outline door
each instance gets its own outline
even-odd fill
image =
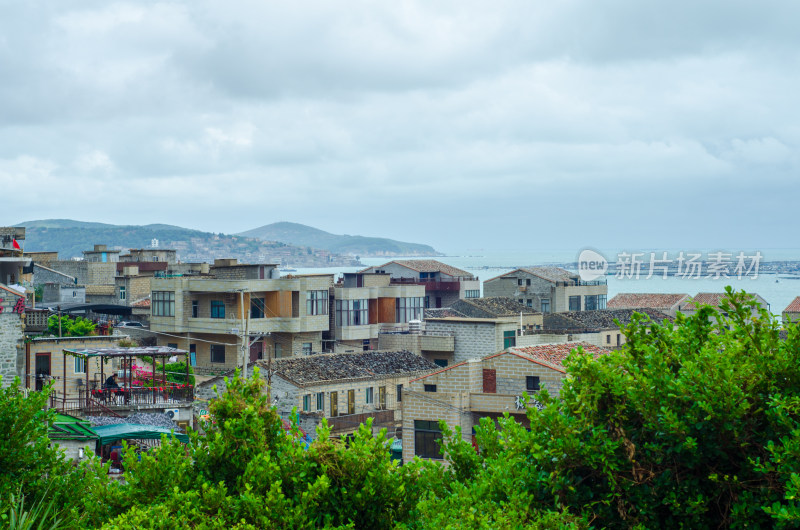
[[[336,392],[331,392],[330,397],[331,417],[335,417],[338,416],[338,393]]]
[[[436,308],[441,308],[442,306],[442,298],[438,296],[435,298],[436,302]]]
[[[197,345],[195,344],[190,344],[189,348],[190,356],[190,362],[191,366],[196,366],[196,353]]]
[[[255,361],[263,359],[263,342],[259,340],[250,346],[250,363],[254,363]]]
[[[355,414],[355,391],[353,390],[348,390],[348,401],[347,406],[348,414]]]
[[[51,356],[49,352],[42,353],[37,353],[35,360],[35,375],[36,373],[35,388],[37,391],[41,391],[46,381],[51,374]]]

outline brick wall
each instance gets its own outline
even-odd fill
[[[34,269],[33,282],[36,287],[47,283],[54,283],[58,285],[75,285],[76,281],[75,277],[58,271],[43,267],[35,263],[34,264]]]
[[[480,358],[503,349],[502,332],[498,344],[497,331],[497,325],[493,322],[480,322],[429,320],[426,323],[426,331],[452,333],[454,337],[454,344],[453,361],[457,363],[470,359]]]

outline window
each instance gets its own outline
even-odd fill
[[[584,297],[584,308],[588,311],[597,309],[597,295],[588,295]]]
[[[303,412],[307,412],[311,410],[311,394],[307,394],[303,396]]]
[[[265,298],[259,298],[251,298],[250,307],[250,318],[257,319],[265,318]]]
[[[531,285],[531,279],[526,279],[526,285],[529,286]]]
[[[397,403],[402,402],[402,395],[403,385],[399,383],[396,387],[396,399]]]
[[[406,323],[412,320],[421,320],[424,302],[424,297],[410,297],[406,298],[396,298],[396,323]],[[436,305],[439,307],[440,303]]]
[[[355,391],[356,390],[352,389],[347,391],[347,413],[351,415],[355,413]]]
[[[336,392],[331,392],[330,397],[331,416],[334,417],[338,416],[338,393]]]
[[[607,295],[603,294],[602,295],[598,295],[598,309],[602,310],[607,308]]]
[[[302,354],[305,355],[312,355],[313,343],[303,343],[302,346]]]
[[[531,299],[527,299],[526,304],[527,307],[532,308],[533,306],[533,300]]]
[[[434,359],[434,361],[433,361],[436,366],[443,367],[443,368],[448,366],[448,360],[446,359]]]
[[[550,311],[550,300],[548,299],[542,299],[541,302],[541,312],[544,313],[549,313]]]
[[[124,286],[120,286],[119,289],[119,299],[122,301],[126,300],[126,287]]]
[[[616,341],[618,347],[619,346],[621,345],[621,335],[618,333],[616,337]]]
[[[478,290],[465,290],[465,298],[479,298],[480,296],[480,291]]]
[[[210,346],[211,362],[214,363],[225,363],[225,345],[213,344]]]
[[[306,315],[324,315],[328,314],[328,291],[324,290],[306,291]]]
[[[609,344],[611,343],[611,338],[610,334],[608,335],[606,335],[606,343]]]
[[[161,316],[174,317],[175,307],[175,293],[172,291],[153,291],[151,299],[152,313],[153,316]]]
[[[86,373],[86,362],[85,364],[86,359],[84,357],[80,357],[76,356],[74,359],[74,373],[78,374],[79,373]]]
[[[520,278],[516,281],[518,281],[518,286],[522,286],[524,281],[524,280]]]
[[[169,348],[178,349],[178,344],[176,343],[168,343],[167,346]]]
[[[505,349],[516,346],[516,331],[512,330],[508,331],[503,331],[503,348]]]
[[[370,404],[374,403],[374,388],[372,387],[368,387],[366,388],[365,399],[365,403]]]
[[[320,411],[324,410],[324,392],[320,392],[316,394],[316,411]]]
[[[526,376],[526,391],[536,391],[540,390],[540,378],[537,376]]]
[[[427,392],[436,392],[437,390],[437,385],[433,384],[425,384],[424,387],[424,391]]]
[[[194,318],[198,318],[199,312],[199,304],[198,300],[192,300],[191,305],[191,317]]]
[[[211,318],[225,318],[225,305],[223,301],[215,300],[210,301]]]
[[[368,315],[368,300],[364,299],[358,300],[336,300],[335,305],[335,319],[337,327],[356,326],[365,325],[369,324]]]
[[[430,296],[425,296],[424,299],[424,308],[430,308]]]
[[[414,451],[415,455],[423,458],[442,459],[442,454],[438,441],[442,439],[442,434],[437,421],[414,420],[414,444],[415,448]]]
[[[280,358],[282,354],[282,345],[278,343],[276,344],[275,345],[275,356],[276,358]]]
[[[581,296],[570,296],[569,299],[569,311],[581,311],[580,297]]]
[[[381,386],[378,390],[379,390],[378,394],[378,407],[381,409],[386,409],[386,388],[385,386]]]

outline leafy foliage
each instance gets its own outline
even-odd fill
[[[93,334],[96,326],[92,321],[79,316],[73,318],[67,315],[51,315],[48,319],[48,332],[53,335],[59,336],[59,332],[63,337],[76,336],[87,336]]]

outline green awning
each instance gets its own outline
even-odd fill
[[[94,440],[98,437],[88,421],[72,416],[65,414],[57,414],[53,424],[48,431],[48,435],[51,440]]]
[[[170,436],[174,436],[180,441],[184,443],[188,443],[189,439],[187,435],[166,428],[148,425],[131,424],[123,423],[121,424],[107,425],[94,427],[94,430],[99,438],[100,444],[105,445],[116,440],[125,439],[161,439],[162,433]]]

